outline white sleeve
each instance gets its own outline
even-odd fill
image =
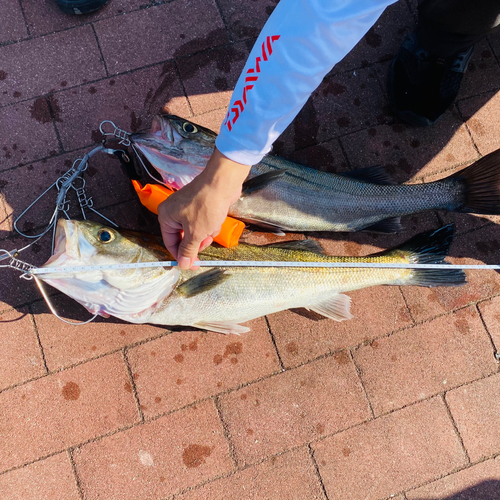
[[[324,77],[356,44],[376,21],[386,7],[397,0],[281,0],[270,17],[256,41],[233,93],[229,109],[216,141],[216,146],[225,156],[239,163],[250,165],[258,163],[269,150],[274,142],[292,121]]]

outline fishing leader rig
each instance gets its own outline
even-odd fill
[[[36,266],[23,261],[18,258],[19,254],[32,246],[52,230],[52,242],[51,251],[54,251],[57,222],[61,213],[68,219],[71,203],[69,194],[74,193],[82,215],[83,219],[87,221],[87,211],[92,212],[113,226],[119,226],[94,208],[93,198],[87,195],[84,174],[87,170],[90,158],[100,152],[116,156],[130,179],[139,177],[135,171],[131,159],[126,150],[121,148],[116,149],[105,146],[107,141],[110,137],[118,139],[118,146],[131,147],[148,175],[157,182],[161,182],[151,175],[130,138],[130,133],[118,127],[111,121],[105,120],[100,124],[99,129],[103,137],[102,143],[80,158],[76,159],[71,167],[29,205],[13,222],[14,230],[22,237],[33,240],[28,244],[20,249],[10,251],[0,248],[0,262],[8,259],[8,263],[0,265],[0,268],[10,268],[21,272],[21,278],[29,280],[35,280],[51,312],[64,322],[77,325],[87,323],[95,319],[96,315],[88,321],[81,323],[70,322],[60,317],[55,310],[41,282],[35,275]],[[33,235],[26,234],[19,229],[19,223],[39,202],[53,190],[57,191],[54,210],[44,229],[40,233]]]

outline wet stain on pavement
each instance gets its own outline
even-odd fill
[[[243,347],[242,343],[240,342],[235,342],[227,345],[224,354],[224,358],[226,358],[230,356],[231,355],[237,355],[242,353]]]
[[[47,101],[44,97],[39,97],[41,98],[36,99],[32,106],[30,107],[30,111],[31,117],[40,123],[48,123],[52,121],[52,119]]]
[[[55,96],[51,95],[50,97],[49,95],[48,102],[50,107],[52,111],[52,115],[54,119],[54,121],[58,122],[62,122],[62,119],[60,118],[61,110],[59,103]]]
[[[286,345],[286,351],[293,356],[294,356],[298,355],[299,351],[297,344],[295,342],[291,342]]]
[[[64,386],[62,390],[62,394],[64,398],[65,399],[74,401],[79,399],[81,392],[80,387],[74,382],[69,382],[64,385]]]
[[[8,75],[5,71],[0,70],[0,81],[2,81],[6,79]]]
[[[380,47],[382,43],[382,37],[374,31],[373,26],[366,34],[364,38],[365,42],[371,47],[376,48]]]
[[[350,356],[349,355],[346,351],[341,351],[343,352],[336,353],[334,356],[335,361],[340,365],[344,365],[349,364],[350,360]]]
[[[211,455],[212,449],[211,447],[194,444],[185,448],[182,456],[184,465],[189,468],[195,468],[200,466],[205,463],[207,458]]]

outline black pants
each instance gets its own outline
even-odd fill
[[[418,10],[418,21],[417,34],[423,47],[434,54],[444,57],[457,53],[475,43],[484,36],[495,31],[500,27],[500,0],[420,0]]]

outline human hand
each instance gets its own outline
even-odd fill
[[[198,252],[209,246],[218,234],[230,207],[241,196],[241,187],[249,172],[251,167],[234,162],[215,149],[213,154],[202,173],[181,189],[170,196],[158,206],[158,217],[165,246],[176,260],[181,269],[190,269],[197,258]]]

